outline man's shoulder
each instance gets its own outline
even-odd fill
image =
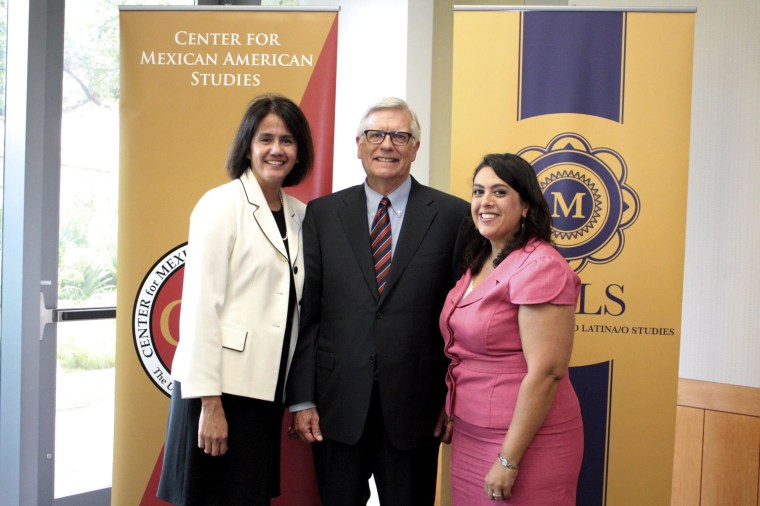
[[[438,205],[446,209],[458,212],[464,212],[469,209],[470,203],[458,197],[426,185],[416,183],[413,187],[413,191],[410,196],[416,193],[423,198],[430,199]]]
[[[362,189],[362,185],[356,185],[326,195],[315,198],[308,202],[307,207],[314,208],[320,208],[331,207],[356,197],[358,191]]]

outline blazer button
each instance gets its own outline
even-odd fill
[[[293,270],[295,275],[296,274],[298,273],[298,268],[296,265]]]
[[[382,319],[384,318],[384,314],[383,312],[379,312],[376,314],[376,318],[378,319]]]

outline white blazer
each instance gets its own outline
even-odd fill
[[[172,377],[181,383],[184,398],[218,395],[223,393],[274,401],[286,325],[291,271],[294,275],[297,299],[300,303],[304,274],[301,226],[305,210],[305,204],[283,192],[283,202],[291,264],[278,228],[257,181],[250,168],[239,178],[208,191],[200,200],[191,214],[180,318],[180,338],[172,364]],[[291,332],[287,367],[288,371],[296,344],[298,328],[298,303]]]

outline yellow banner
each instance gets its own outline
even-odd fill
[[[689,142],[694,16],[693,12],[637,12],[568,9],[525,11],[455,11],[452,124],[452,191],[469,199],[473,170],[486,152],[517,152],[532,163],[553,215],[555,244],[582,279],[583,288],[576,314],[576,331],[571,376],[582,403],[586,444],[578,492],[578,504],[670,504],[681,312]]]
[[[178,319],[189,215],[194,205],[205,191],[228,180],[225,168],[226,153],[246,107],[252,98],[267,91],[285,95],[300,104],[311,124],[315,141],[315,173],[303,184],[287,191],[304,201],[331,191],[338,11],[334,10],[196,9],[171,10],[122,8],[120,18],[121,42],[120,177],[114,473],[111,504],[124,506],[166,504],[155,497],[172,382],[169,369],[178,337]],[[283,496],[272,504],[317,504],[309,446],[283,437]]]

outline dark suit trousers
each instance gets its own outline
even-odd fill
[[[365,505],[370,497],[369,478],[374,475],[381,506],[433,506],[435,497],[438,457],[440,442],[431,435],[429,443],[415,449],[402,451],[393,446],[386,434],[379,399],[377,382],[375,382],[367,421],[360,441],[353,446],[326,439],[312,446],[321,501],[324,506],[356,506]]]

